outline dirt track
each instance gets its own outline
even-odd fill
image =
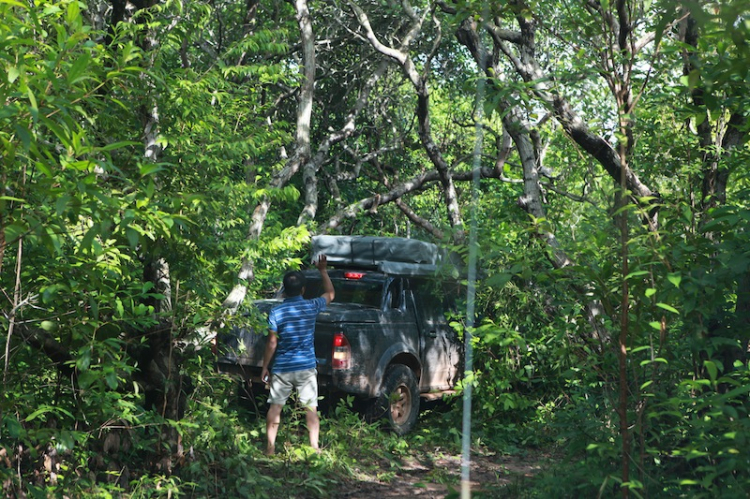
[[[421,462],[415,459],[407,460],[394,467],[393,463],[384,463],[384,472],[377,476],[364,476],[350,482],[347,490],[332,496],[338,499],[349,498],[366,499],[429,498],[444,498],[456,490],[460,496],[461,455],[447,455],[430,462]],[[478,456],[472,458],[470,465],[470,480],[472,492],[487,492],[535,475],[540,468],[540,456],[525,458],[514,456]]]

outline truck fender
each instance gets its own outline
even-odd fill
[[[421,371],[422,367],[417,353],[407,345],[403,343],[396,343],[388,348],[382,355],[374,374],[374,380],[375,382],[373,396],[378,396],[381,390],[384,376],[386,370],[391,364],[396,363],[406,365],[414,372],[418,383],[421,376]]]

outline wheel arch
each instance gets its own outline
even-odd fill
[[[391,366],[397,364],[401,364],[406,366],[410,368],[415,375],[418,382],[421,378],[421,372],[422,368],[421,364],[417,358],[410,353],[404,352],[399,354],[392,358],[388,365],[387,364],[386,369]]]
[[[404,365],[410,369],[414,374],[416,378],[418,387],[421,378],[422,366],[417,354],[405,345],[401,344],[397,344],[390,347],[383,355],[376,369],[375,377],[376,383],[372,396],[378,396],[381,392],[385,374],[387,369],[393,365]]]

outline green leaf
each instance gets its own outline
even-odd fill
[[[105,376],[105,380],[109,388],[115,390],[118,386],[118,382],[116,373],[114,371],[107,373]]]
[[[149,163],[139,165],[140,176],[146,176],[163,170],[163,167],[159,164]]]
[[[57,215],[62,215],[65,211],[72,196],[65,194],[58,198],[55,202],[55,210]]]
[[[679,314],[679,311],[673,307],[667,304],[663,303],[658,303],[655,305],[663,309],[676,314]]]
[[[32,91],[31,92],[31,88],[27,88],[27,96],[28,96],[31,107],[31,113],[35,120],[38,114],[38,106],[37,101]]]
[[[99,233],[98,229],[98,225],[94,225],[87,231],[84,237],[79,246],[79,251],[85,251],[90,249],[92,245],[93,240]]]
[[[682,215],[685,221],[689,223],[691,223],[693,219],[693,215],[690,206],[684,205],[682,207]]]
[[[56,407],[44,405],[35,411],[26,418],[27,422],[31,421],[35,419],[41,415],[47,413],[55,413],[53,412],[61,413],[73,419],[73,415],[68,411],[60,407]]]
[[[724,394],[720,397],[724,400],[731,400],[735,398],[745,394],[750,391],[750,384],[740,386],[731,390]]]
[[[146,187],[146,195],[149,199],[153,197],[156,190],[156,186],[153,180],[149,180],[149,181]],[[147,205],[147,201],[144,205],[145,206]]]
[[[688,75],[680,77],[680,83],[685,86],[691,89],[695,88],[698,84],[700,80],[700,70],[692,70]]]
[[[18,7],[21,7],[27,10],[28,10],[28,5],[26,5],[22,3],[15,0],[0,0],[0,4],[6,4]]]
[[[646,275],[650,272],[643,270],[639,270],[641,271],[635,271],[630,273],[624,278],[629,279],[630,279],[634,277],[643,276],[641,275]]]
[[[80,160],[67,163],[66,166],[74,169],[80,172],[86,172],[91,170],[95,167],[95,163],[90,160]],[[91,182],[86,182],[89,183]]]
[[[681,485],[699,485],[700,483],[701,482],[691,479],[683,479],[678,483]]]
[[[14,439],[19,438],[22,432],[23,428],[21,424],[17,419],[10,417],[3,417],[3,425],[6,429],[7,433],[10,437]]]
[[[57,328],[57,323],[52,321],[42,321],[40,325],[41,328],[46,331],[51,332],[55,331]]]
[[[709,376],[709,379],[713,382],[715,382],[718,374],[718,370],[716,365],[713,361],[707,360],[705,361],[704,362],[704,366]]]
[[[665,358],[657,357],[659,358],[655,358],[652,360],[648,359],[640,362],[640,366],[645,366],[654,363],[659,363],[668,364],[668,362]]]
[[[57,138],[65,148],[71,147],[71,142],[70,137],[69,130],[60,126],[54,121],[46,117],[42,116],[40,121],[51,131],[52,131]]]
[[[681,281],[681,275],[678,273],[671,273],[667,275],[667,279],[677,288],[679,288]]]
[[[77,1],[73,1],[68,4],[68,8],[66,14],[66,19],[69,24],[74,25],[78,22],[80,22],[80,9]]]
[[[659,47],[661,40],[662,39],[667,25],[671,22],[672,18],[669,14],[671,14],[668,10],[660,16],[659,20],[654,28],[655,38],[655,47]]]
[[[13,66],[8,69],[8,74],[7,76],[8,82],[12,84],[20,75],[20,71],[17,67]]]
[[[13,243],[17,241],[21,237],[27,233],[29,229],[26,225],[22,225],[17,223],[6,226],[4,229],[5,231],[5,239],[6,243]]]
[[[647,298],[653,296],[656,292],[657,290],[654,288],[647,288],[644,294]]]
[[[0,201],[10,201],[25,204],[25,200],[21,198],[18,198],[10,196],[0,196]]]
[[[60,7],[59,7],[55,5],[46,5],[44,8],[44,14],[47,15],[51,15],[59,13],[61,11]]]
[[[725,405],[723,408],[724,413],[731,418],[735,419],[735,420],[739,418],[739,415],[737,410],[731,405]]]
[[[101,151],[109,151],[123,148],[128,146],[132,146],[139,145],[139,143],[134,141],[121,141],[117,142],[113,142],[102,147],[96,148],[96,150]]]
[[[49,408],[47,406],[43,406],[38,409],[30,414],[26,419],[26,423],[32,421],[41,415],[46,413],[49,412]]]
[[[136,247],[139,241],[139,234],[136,230],[131,227],[127,227],[126,230],[126,235],[129,243],[131,247]]]
[[[490,287],[495,290],[499,290],[503,288],[511,279],[514,275],[511,273],[504,273],[498,273],[492,276],[486,280],[486,284]]]
[[[62,430],[57,436],[57,441],[60,446],[65,450],[69,450],[74,448],[75,443],[75,434],[79,432],[71,432],[66,430]]]
[[[76,361],[76,366],[79,371],[85,371],[89,369],[91,361],[91,351],[89,347],[85,347]]]
[[[68,83],[72,85],[76,83],[81,80],[85,79],[83,75],[88,66],[91,59],[90,55],[88,53],[84,53],[79,55],[77,59],[74,63],[68,70],[67,79]]]

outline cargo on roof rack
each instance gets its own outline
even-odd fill
[[[313,262],[321,254],[326,254],[329,263],[333,266],[375,268],[385,273],[401,275],[430,275],[436,273],[443,258],[443,252],[437,245],[419,240],[397,237],[367,236],[342,236],[323,235],[312,237],[312,250]]]

